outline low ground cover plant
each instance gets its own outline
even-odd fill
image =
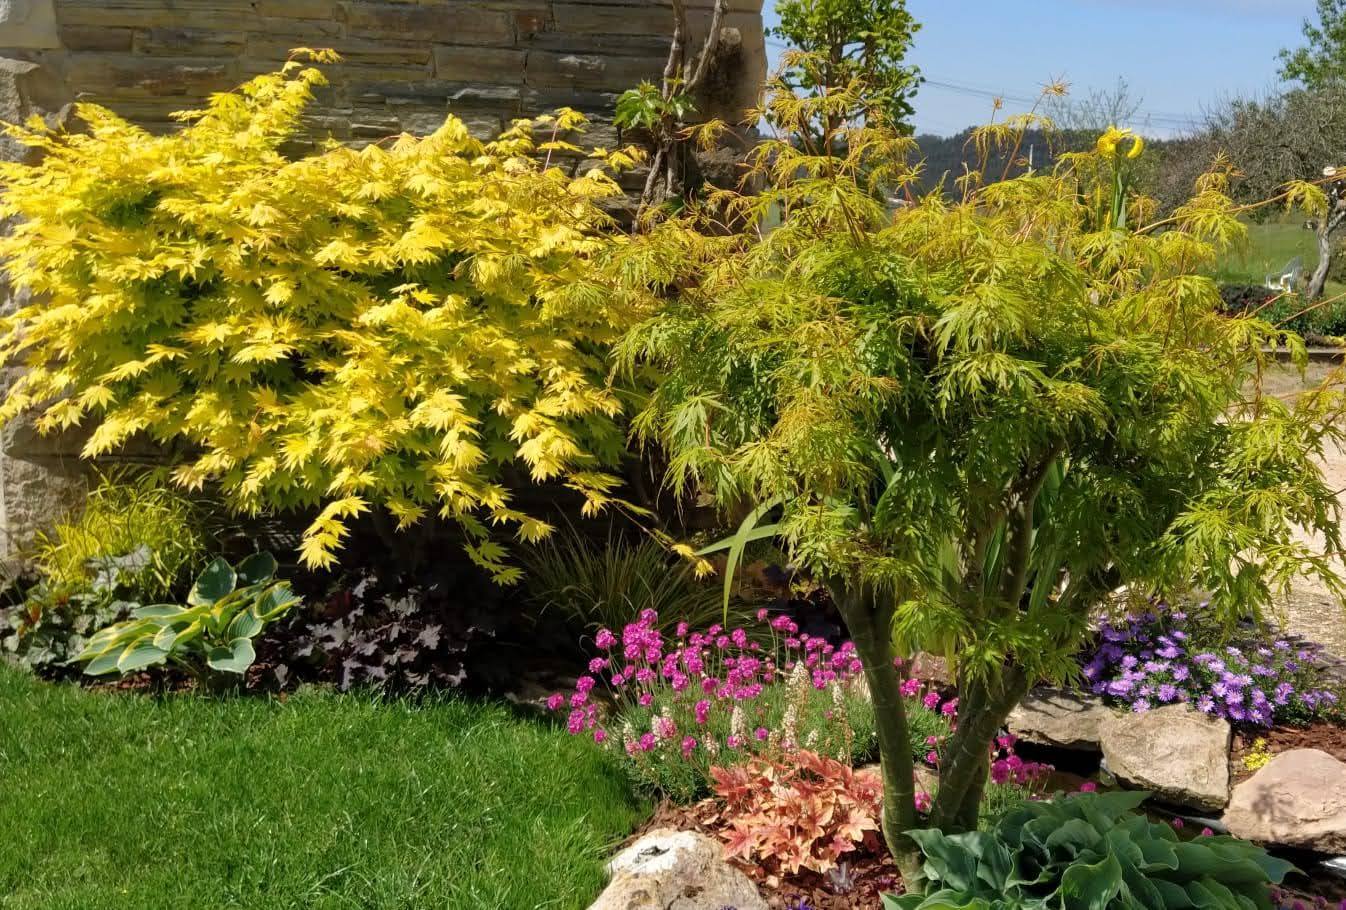
[[[801,633],[797,624],[786,615],[771,616],[762,608],[751,626],[727,629],[718,623],[698,631],[681,622],[666,636],[659,615],[648,609],[618,633],[601,628],[592,640],[597,652],[572,693],[552,695],[548,707],[565,714],[570,733],[587,736],[624,756],[625,765],[638,787],[686,803],[707,794],[712,782],[711,767],[805,748],[852,764],[874,755],[873,705],[860,678],[861,666],[849,642],[836,644]],[[930,709],[920,714],[931,736],[947,734],[948,720]]]
[[[214,541],[204,509],[165,483],[157,472],[130,473],[119,471],[100,474],[81,507],[36,536],[31,552],[32,583],[16,585],[10,592],[17,602],[0,609],[0,650],[37,672],[52,676],[66,673],[95,631],[128,617],[138,605],[159,602],[183,588],[207,561],[207,554]]]
[[[713,770],[715,797],[722,802],[725,824],[719,833],[726,845],[726,856],[757,865],[769,884],[777,884],[782,876],[798,874],[802,869],[825,875],[861,848],[872,853],[880,843],[879,823],[882,787],[878,774],[857,772],[847,763],[806,750],[798,750],[781,759],[755,758],[743,764]]]
[[[1097,910],[1207,908],[1217,910],[1272,910],[1271,885],[1279,884],[1294,866],[1268,854],[1261,847],[1227,836],[1203,835],[1184,841],[1170,825],[1151,822],[1138,809],[1148,794],[1139,792],[1080,793],[1023,805],[1009,812],[989,830],[950,835],[931,829],[911,832],[921,851],[929,885],[926,891],[883,899],[888,910],[936,910],[1085,907]]]
[[[301,602],[284,582],[274,580],[277,562],[270,553],[257,553],[232,566],[220,557],[206,567],[188,593],[186,605],[158,604],[139,606],[132,610],[130,618],[95,632],[77,659],[84,664],[84,674],[95,676],[113,673],[128,674],[153,666],[172,665],[185,670],[202,683],[243,676],[257,657],[253,641],[266,627]]]
[[[1230,630],[1197,607],[1194,614],[1159,603],[1153,609],[1102,627],[1099,647],[1084,661],[1083,674],[1093,692],[1139,712],[1167,704],[1187,704],[1204,713],[1241,725],[1304,724],[1339,711],[1338,695],[1325,678],[1321,646],[1245,629]]]

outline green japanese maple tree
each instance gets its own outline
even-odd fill
[[[1220,316],[1216,286],[1201,270],[1243,232],[1222,166],[1205,175],[1173,217],[1156,224],[1151,203],[1132,194],[1128,177],[1140,140],[1113,129],[1088,153],[1065,156],[1054,170],[994,183],[968,174],[955,193],[936,193],[893,211],[883,201],[914,180],[910,141],[872,121],[835,126],[818,144],[773,140],[756,150],[753,179],[767,188],[755,197],[725,192],[620,249],[625,292],[660,310],[618,345],[621,365],[662,376],[633,424],[638,437],[667,451],[671,489],[708,491],[726,508],[755,503],[794,559],[827,585],[860,652],[876,710],[884,781],[884,835],[912,886],[921,878],[909,831],[922,826],[954,831],[974,828],[988,770],[989,746],[1016,702],[1035,682],[1070,678],[1092,615],[1124,586],[1136,596],[1202,590],[1229,616],[1260,613],[1299,573],[1315,573],[1340,590],[1331,559],[1341,551],[1340,506],[1317,465],[1325,445],[1340,439],[1341,394],[1334,384],[1285,400],[1262,391],[1279,346],[1304,363],[1303,343],[1262,320]],[[919,816],[913,804],[912,751],[895,660],[920,649],[950,655],[956,669],[960,722],[946,749],[933,809]],[[861,104],[856,86],[820,97],[778,92],[770,103],[773,122],[809,129]],[[1029,115],[976,133],[981,150],[1012,149],[1025,128],[1042,125]],[[1314,208],[1326,204],[1316,186],[1295,184],[1284,195]],[[769,211],[785,212],[779,229],[759,228]]]

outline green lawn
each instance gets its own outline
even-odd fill
[[[1245,249],[1232,251],[1216,268],[1214,277],[1223,283],[1262,285],[1268,275],[1279,272],[1296,257],[1301,258],[1305,277],[1311,275],[1318,262],[1316,238],[1313,232],[1304,228],[1302,218],[1248,224],[1248,242]],[[1331,297],[1346,290],[1346,286],[1329,281],[1326,294]]]
[[[222,701],[97,693],[42,683],[0,663],[0,909],[95,910],[346,908],[574,908],[587,906],[602,887],[602,861],[613,846],[639,823],[648,809],[631,798],[619,775],[592,745],[552,728],[519,719],[503,708],[449,700],[419,704],[321,692],[303,693],[287,700],[243,698]]]

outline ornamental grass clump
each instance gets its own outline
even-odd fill
[[[1237,724],[1264,727],[1285,723],[1306,723],[1337,708],[1338,695],[1326,685],[1321,645],[1291,641],[1282,637],[1246,633],[1229,635],[1209,619],[1159,604],[1156,609],[1102,627],[1100,646],[1084,664],[1083,674],[1093,692],[1139,712],[1167,704],[1188,704],[1202,712]]]
[[[691,629],[684,621],[666,635],[656,612],[647,610],[618,634],[602,628],[593,639],[598,652],[570,695],[553,694],[548,707],[566,714],[569,733],[590,736],[596,743],[619,752],[637,788],[688,803],[708,793],[713,781],[711,767],[736,765],[758,756],[778,757],[806,749],[853,765],[873,758],[876,745],[872,705],[852,643],[835,644],[806,634],[786,615],[770,617],[761,609],[755,627]],[[949,733],[952,711],[940,712],[940,696],[915,679],[906,683],[915,723],[926,733],[919,745],[923,754],[930,749],[923,743],[941,741]],[[927,708],[920,698],[934,699]]]

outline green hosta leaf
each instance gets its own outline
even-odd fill
[[[152,641],[140,641],[127,648],[119,657],[117,663],[117,668],[122,674],[130,673],[162,662],[168,657],[168,652],[155,646]]]
[[[268,588],[259,598],[255,607],[257,613],[267,622],[277,618],[296,605],[300,603],[301,599],[294,595],[287,584],[281,583]]]
[[[1179,884],[1162,878],[1155,878],[1149,881],[1159,894],[1161,898],[1160,906],[1167,910],[1187,910],[1195,905],[1186,888]]]
[[[103,652],[91,660],[84,669],[84,675],[97,676],[117,671],[118,667],[118,659],[122,652],[116,649],[112,649]]]
[[[134,617],[142,619],[169,619],[180,616],[187,612],[182,606],[174,604],[155,604],[138,607],[131,613]]]
[[[980,832],[949,837],[939,831],[931,829],[923,830],[918,829],[907,832],[908,836],[918,844],[926,858],[925,869],[929,877],[947,888],[965,891],[976,888],[978,863],[974,852],[977,848],[977,838]]]
[[[1094,864],[1076,862],[1070,865],[1061,876],[1061,882],[1058,892],[1065,910],[1105,910],[1110,902],[1120,893],[1122,886],[1122,869],[1117,857],[1110,854]]]
[[[237,576],[233,568],[222,558],[217,558],[201,573],[188,596],[188,603],[195,606],[214,604],[232,592],[236,586]]]
[[[263,629],[265,624],[262,619],[254,613],[253,608],[248,608],[238,613],[230,623],[225,636],[231,640],[242,638],[252,639]]]
[[[269,552],[262,551],[251,555],[238,564],[236,568],[237,583],[242,586],[267,583],[273,578],[278,567],[275,557]]]
[[[1050,852],[1062,851],[1073,858],[1086,852],[1099,849],[1104,838],[1095,827],[1087,822],[1079,819],[1068,819],[1049,833],[1044,844]]]
[[[246,638],[237,638],[230,642],[229,646],[212,648],[207,656],[207,662],[210,667],[218,671],[239,674],[243,674],[257,658],[251,641]]]
[[[1197,879],[1209,876],[1226,884],[1254,884],[1269,881],[1277,884],[1295,867],[1288,862],[1270,856],[1254,845],[1227,837],[1208,837],[1197,840],[1174,844],[1173,848],[1179,864],[1175,879]]]

